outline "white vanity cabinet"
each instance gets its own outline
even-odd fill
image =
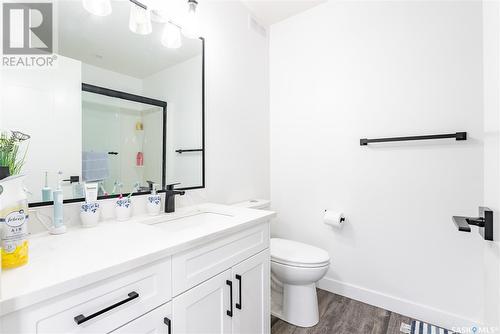
[[[173,298],[173,308],[174,334],[227,334],[231,333],[238,334],[246,333],[251,334],[260,333],[265,334],[270,332],[270,294],[269,286],[270,282],[269,251],[265,250],[258,254],[240,263],[178,296]]]
[[[152,262],[146,262],[142,265],[108,278],[67,291],[55,297],[41,301],[6,314],[0,318],[0,334],[32,333],[37,334],[77,334],[98,334],[103,333],[126,334],[160,333],[167,334],[214,334],[231,333],[266,334],[270,332],[270,283],[269,222],[260,222],[231,233],[215,234],[191,244],[184,245],[181,249]],[[84,283],[85,278],[77,278]]]
[[[231,277],[231,270],[227,270],[173,299],[173,324],[174,334],[188,333],[193,334],[214,334],[231,333],[231,318],[226,314],[230,307],[230,293],[228,283]]]
[[[114,334],[172,334],[172,312],[171,301],[153,310],[112,332]]]
[[[270,277],[269,226],[266,222],[232,235],[183,252],[173,256],[172,260],[173,308],[173,322],[174,334],[185,334],[260,333],[265,334],[270,332]]]
[[[163,260],[148,264],[125,273],[67,293],[9,314],[3,317],[0,330],[1,334],[34,333],[38,334],[103,333],[108,333],[133,320],[142,316],[147,312],[171,300],[171,264],[170,257]]]
[[[244,261],[232,268],[232,276],[235,300],[235,306],[232,324],[232,332],[236,334],[270,333],[270,256],[269,249],[268,249]]]

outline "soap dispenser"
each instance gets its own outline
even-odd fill
[[[63,201],[62,178],[62,173],[60,170],[58,173],[58,182],[57,189],[53,191],[53,217],[52,226],[50,230],[50,234],[62,234],[66,232],[66,226],[64,225],[63,212]]]

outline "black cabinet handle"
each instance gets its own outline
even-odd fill
[[[111,310],[135,299],[139,297],[138,293],[134,291],[133,291],[128,294],[128,298],[125,299],[121,301],[103,309],[97,312],[86,317],[82,314],[78,315],[79,316],[74,317],[75,322],[79,325],[98,316],[107,312]]]
[[[231,317],[233,316],[233,296],[232,281],[228,280],[226,280],[226,284],[229,285],[230,289],[230,310],[227,310],[227,315]]]
[[[236,308],[241,310],[242,308],[242,279],[241,275],[236,274],[235,276],[236,278],[239,282],[239,303],[237,303],[235,304]]]
[[[169,326],[168,327],[168,331],[167,334],[171,334],[171,320],[169,318],[165,317],[164,320],[165,325]]]

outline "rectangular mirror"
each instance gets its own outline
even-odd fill
[[[54,190],[57,186],[57,175],[61,170],[65,203],[83,200],[83,182],[99,182],[99,196],[116,196],[120,194],[149,192],[152,183],[156,183],[162,190],[167,184],[178,183],[176,189],[204,188],[204,39],[181,37],[179,48],[166,48],[164,38],[165,22],[158,17],[152,19],[152,32],[145,35],[134,33],[129,28],[130,10],[136,3],[128,1],[112,1],[112,13],[105,17],[92,16],[83,7],[81,1],[54,1],[57,29],[55,33],[57,49],[53,52],[56,58],[55,67],[31,69],[2,68],[1,88],[4,93],[1,103],[0,128],[7,139],[14,130],[29,135],[29,139],[18,143],[18,158],[25,156],[21,168],[13,173],[26,174],[31,206],[50,205],[47,189]]]

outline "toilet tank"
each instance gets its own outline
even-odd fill
[[[270,209],[270,200],[260,199],[251,199],[246,201],[233,204],[233,206],[249,208],[254,209],[266,210]]]

